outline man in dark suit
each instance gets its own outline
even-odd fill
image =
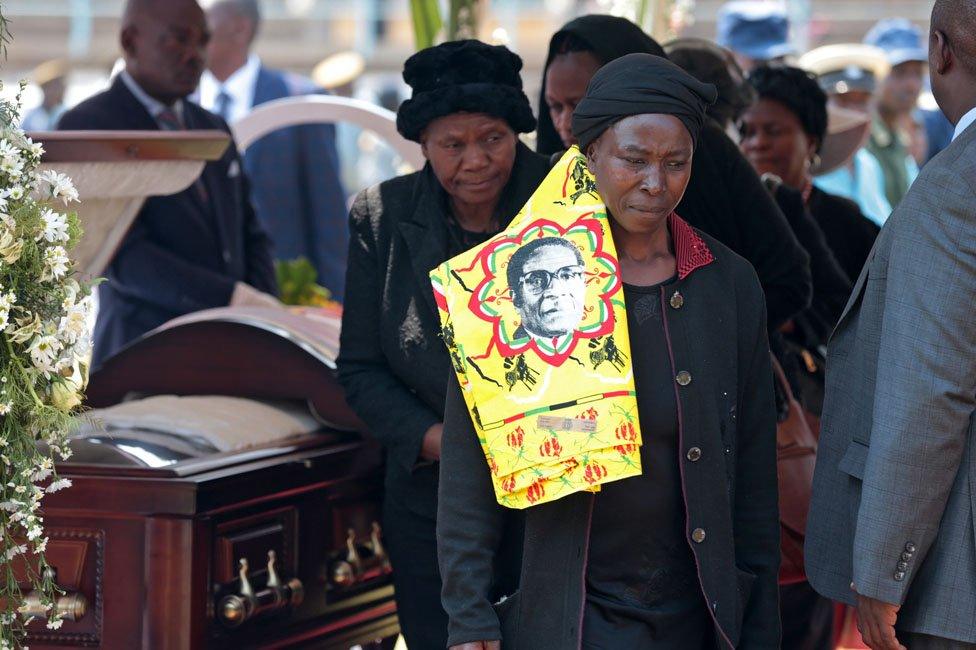
[[[335,298],[342,299],[348,243],[347,211],[335,141],[335,127],[330,124],[308,124],[278,130],[253,143],[244,154],[245,169],[252,185],[252,196],[258,216],[274,240],[276,257],[282,261],[304,256],[317,268],[319,283],[328,288]],[[266,67],[251,50],[260,26],[260,12],[257,0],[219,0],[208,9],[207,16],[212,35],[209,45],[208,69],[202,76],[199,91],[200,104],[232,123],[247,115],[254,107],[269,101],[290,96],[323,93],[309,79]]]
[[[106,273],[108,281],[99,287],[99,313],[95,328],[93,361],[96,366],[130,341],[173,318],[194,311],[234,304],[275,304],[276,285],[269,240],[255,216],[236,146],[231,145],[221,159],[207,163],[200,178],[190,188],[171,196],[148,198]],[[228,131],[226,122],[183,99],[194,90],[203,71],[208,34],[204,14],[195,0],[128,0],[120,39],[127,65],[107,90],[83,102],[60,118],[59,130],[153,130],[218,129]]]

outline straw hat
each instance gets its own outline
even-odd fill
[[[36,67],[30,75],[33,82],[40,86],[45,85],[53,81],[66,77],[69,71],[68,63],[63,59],[53,59],[44,62]]]
[[[344,86],[350,83],[360,76],[364,70],[366,63],[364,57],[357,52],[349,50],[336,53],[325,58],[314,67],[312,74],[313,81],[320,86],[330,90]]]
[[[811,168],[811,174],[816,175],[822,175],[834,170],[848,162],[863,145],[867,138],[871,128],[871,120],[870,116],[859,111],[828,105],[828,120],[827,131],[819,153],[820,160],[818,164]]]

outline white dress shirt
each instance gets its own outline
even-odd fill
[[[158,121],[159,114],[168,109],[174,111],[179,121],[183,123],[183,100],[177,100],[171,107],[166,105],[147,94],[131,76],[124,69],[118,74],[121,80],[135,97],[146,109],[153,118]]]
[[[976,107],[973,107],[960,119],[955,128],[952,138],[954,140],[969,126],[974,122],[976,122]]]
[[[231,124],[245,116],[250,112],[253,105],[256,84],[262,63],[257,55],[251,54],[244,65],[229,76],[224,82],[220,82],[209,70],[205,70],[201,78],[198,93],[200,105],[212,112],[218,113],[218,97],[221,91],[227,94],[230,98],[226,117],[227,122]]]

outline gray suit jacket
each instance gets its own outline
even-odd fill
[[[976,643],[976,496],[976,209],[976,126],[969,128],[927,165],[882,230],[829,345],[824,412],[806,541],[806,568],[813,587],[828,598],[853,603],[852,580],[860,594],[902,605],[897,628]]]

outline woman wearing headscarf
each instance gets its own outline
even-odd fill
[[[688,191],[676,211],[692,225],[708,233],[748,260],[755,267],[766,296],[770,331],[774,330],[807,306],[811,295],[811,281],[807,255],[797,241],[784,217],[734,143],[715,122],[707,120],[702,129],[699,153],[695,158]],[[571,21],[551,38],[540,100],[537,151],[548,156],[577,142],[570,126],[573,109],[585,92],[589,81],[599,67],[628,53],[647,53],[667,58],[660,45],[633,23],[625,19],[606,15],[589,15]]]
[[[440,604],[440,582],[436,558],[435,523],[442,420],[450,358],[439,337],[441,329],[427,272],[443,261],[483,241],[506,226],[548,171],[547,161],[519,143],[516,133],[531,131],[536,124],[519,75],[523,61],[503,46],[490,46],[477,41],[457,41],[422,50],[406,60],[403,76],[414,92],[399,109],[397,127],[402,136],[420,143],[428,163],[421,171],[389,180],[360,193],[350,212],[351,237],[338,369],[350,405],[386,450],[384,536],[392,565],[401,630],[411,650],[431,650],[446,647],[447,618]]]
[[[491,579],[505,509],[496,502],[489,468],[456,378],[451,378],[446,409],[438,523],[438,552],[444,583],[442,602],[450,617],[449,645],[456,650],[502,647],[562,650],[572,648],[696,649],[701,648],[779,648],[776,577],[779,563],[774,410],[763,294],[752,266],[713,238],[691,227],[674,212],[687,188],[708,105],[716,92],[661,57],[633,53],[601,67],[575,109],[572,127],[607,212],[623,283],[637,407],[643,438],[640,475],[602,485],[598,493],[583,491],[527,508],[519,589],[500,598]],[[560,381],[557,367],[550,381]]]

